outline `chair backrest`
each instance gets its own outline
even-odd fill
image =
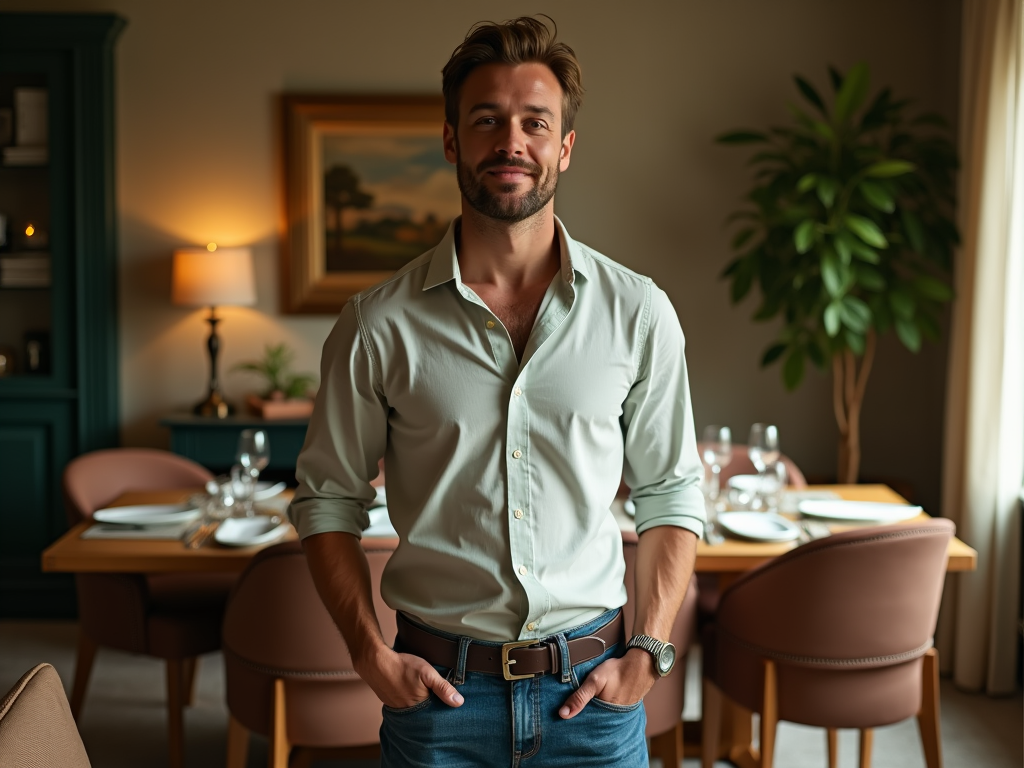
[[[71,461],[64,470],[63,483],[66,510],[69,526],[91,518],[93,512],[102,508],[127,491],[143,491],[178,488],[201,487],[212,477],[211,473],[196,462],[166,451],[142,448],[117,448],[97,451],[85,454]]]
[[[761,655],[799,666],[829,669],[869,669],[898,664],[921,656],[931,646],[944,579],[948,544],[955,529],[949,520],[937,519],[926,522],[865,528],[845,532],[811,542],[781,556],[739,579],[721,594],[717,615],[718,633]]]
[[[31,766],[35,768],[90,768],[90,763],[73,718],[59,676],[52,666],[44,663],[38,665],[24,675],[0,703],[0,766]]]
[[[696,624],[697,590],[696,579],[692,578],[682,605],[679,611],[669,639],[677,649],[677,665],[668,677],[658,679],[644,700],[647,720],[646,733],[648,737],[659,735],[674,727],[681,720],[684,703],[686,672],[685,657],[694,635]],[[627,604],[622,608],[627,638],[631,635],[635,614],[636,589],[635,584],[635,572],[638,537],[635,531],[624,531],[622,535],[623,541],[623,553],[626,565],[625,582],[627,593]]]
[[[724,488],[729,478],[737,475],[756,474],[757,470],[748,455],[748,446],[733,444],[732,449],[732,458],[729,464],[722,468],[720,478]],[[780,460],[787,469],[787,481],[789,485],[797,489],[803,489],[808,485],[802,472],[788,456],[781,455]],[[703,443],[698,443],[698,448],[703,463]]]
[[[287,542],[266,549],[257,554],[237,582],[227,605],[222,633],[227,675],[227,695],[229,710],[248,729],[268,734],[273,699],[272,680],[280,678],[286,681],[289,741],[302,746],[339,747],[375,743],[380,722],[380,707],[376,697],[355,672],[347,645],[320,599],[308,569],[300,542]],[[396,633],[395,613],[380,598],[380,577],[399,540],[364,538],[363,546],[370,567],[374,604],[386,643],[393,643]]]

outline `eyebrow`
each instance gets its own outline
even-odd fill
[[[553,119],[554,115],[551,109],[541,105],[531,105],[529,104],[525,106],[525,111],[530,113],[546,115]],[[469,115],[479,111],[498,110],[500,107],[497,103],[491,102],[483,102],[474,105],[469,111]]]

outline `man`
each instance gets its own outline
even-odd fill
[[[457,167],[463,211],[439,245],[348,303],[324,348],[321,390],[298,467],[299,489],[291,507],[318,590],[349,645],[356,670],[385,704],[381,737],[383,766],[647,766],[642,698],[672,661],[667,639],[690,578],[704,510],[680,327],[668,298],[650,282],[570,238],[552,211],[558,175],[568,168],[575,138],[572,124],[583,93],[576,55],[535,18],[475,26],[443,70],[445,155]],[[393,650],[385,644],[373,608],[367,565],[359,543],[380,456],[386,464],[389,514],[401,540],[381,580],[382,597],[399,615],[399,635]],[[626,651],[620,609],[626,598],[620,531],[609,510],[622,473],[633,492],[638,537],[635,637]]]

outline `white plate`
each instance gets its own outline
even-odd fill
[[[285,490],[287,486],[285,482],[280,482],[273,484],[268,481],[262,481],[256,483],[253,495],[253,500],[258,502],[270,499],[278,495]]]
[[[251,518],[227,518],[218,526],[213,538],[219,543],[226,546],[241,547],[256,546],[273,542],[280,538],[288,531],[289,525],[285,522],[276,523],[270,516],[258,515]]]
[[[728,486],[742,492],[753,493],[761,490],[762,480],[760,475],[741,474],[729,477],[727,481]]]
[[[183,504],[161,505],[152,504],[101,509],[94,512],[93,517],[95,521],[104,523],[140,526],[159,526],[179,524],[193,521],[201,515],[200,510]]]
[[[756,512],[726,512],[718,515],[717,522],[726,530],[741,537],[754,540],[774,542],[784,542],[798,538],[800,534],[799,528],[790,521],[775,514]]]
[[[922,507],[903,504],[841,500],[803,500],[798,505],[799,512],[808,516],[848,521],[867,522],[895,522],[910,519],[921,513]]]

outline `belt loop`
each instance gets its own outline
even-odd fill
[[[562,683],[568,683],[572,682],[572,667],[568,645],[566,638],[564,633],[558,633],[555,637],[559,649],[560,665],[559,663],[560,678]]]
[[[454,673],[454,677],[451,682],[455,686],[460,686],[464,684],[466,671],[466,663],[469,646],[472,642],[470,637],[461,636],[459,639],[459,644],[457,661]]]

